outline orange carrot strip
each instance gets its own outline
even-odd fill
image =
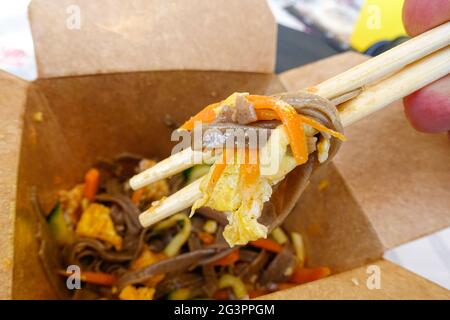
[[[331,274],[331,272],[329,268],[325,267],[320,267],[311,269],[307,268],[299,267],[294,272],[291,277],[289,281],[296,284],[301,284],[317,280],[326,277]]]
[[[303,124],[294,109],[294,113],[290,112],[281,112],[280,117],[286,128],[289,137],[291,150],[295,159],[297,164],[300,165],[308,161],[308,154],[306,137],[304,131]]]
[[[100,181],[100,173],[96,168],[92,168],[86,173],[85,177],[84,196],[84,197],[90,201],[92,201],[97,193]]]
[[[135,190],[132,195],[132,199],[131,199],[133,203],[138,204],[140,204],[139,203],[141,199],[144,194],[145,190],[145,188],[140,188],[142,189]]]
[[[217,260],[212,263],[215,266],[225,266],[234,264],[235,262],[239,260],[240,256],[239,249],[235,249],[237,250],[233,250],[232,252],[225,256],[220,259]]]
[[[326,127],[321,124],[313,119],[310,118],[302,115],[298,115],[303,123],[305,123],[309,125],[319,131],[324,132],[325,132],[336,138],[342,140],[340,141],[345,141],[346,139],[344,135],[340,133]]]
[[[319,131],[328,133],[332,136],[344,141],[346,140],[345,136],[342,134],[326,127],[321,124],[313,119],[310,118],[306,116],[302,115],[297,115],[299,116],[303,123],[307,124]],[[275,120],[280,120],[280,119],[277,114],[277,113],[272,110],[264,109],[258,109],[260,110],[256,110],[256,113],[258,120],[266,121]]]
[[[102,285],[107,286],[112,286],[117,282],[117,278],[114,275],[106,273],[100,272],[95,272],[83,271],[80,275],[80,280],[86,282],[94,284]],[[63,270],[59,270],[58,273],[63,276],[67,277],[72,275],[72,273],[67,273],[67,272]]]
[[[212,193],[212,190],[217,182],[220,178],[222,174],[226,167],[226,155],[227,153],[225,149],[222,155],[221,161],[216,161],[215,165],[209,181],[208,184],[208,188]]]
[[[272,110],[266,109],[257,109],[259,110],[255,110],[256,114],[258,120],[265,121],[276,120],[280,120],[280,119],[276,112]]]
[[[275,111],[285,127],[287,131],[289,138],[291,149],[295,159],[298,165],[305,163],[308,159],[308,154],[306,138],[301,120],[296,111],[292,106],[285,104],[279,105],[277,100],[271,97],[252,95],[246,97],[249,102],[253,104],[255,110],[262,109],[267,109]]]
[[[251,241],[249,244],[252,246],[259,248],[264,249],[271,252],[278,253],[282,251],[282,246],[276,242],[270,239],[257,239],[259,240]]]
[[[200,121],[203,123],[209,123],[215,120],[216,116],[216,114],[214,110],[219,104],[220,103],[215,103],[209,105],[192,117],[181,126],[180,129],[191,130],[193,130],[195,123],[195,122]]]
[[[214,236],[206,232],[201,232],[199,233],[198,234],[198,238],[205,244],[211,244],[213,243],[215,239]]]
[[[260,175],[258,152],[256,149],[244,149],[244,161],[240,165],[240,170],[239,175],[240,173],[239,182],[244,190],[245,189],[255,185]],[[256,163],[250,163],[252,159]]]

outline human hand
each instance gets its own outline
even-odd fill
[[[450,131],[450,75],[440,79],[404,98],[405,114],[414,128],[423,132],[435,133],[439,132]],[[420,0],[405,0],[403,8],[403,22],[408,35],[415,36],[450,20],[450,0],[430,0],[426,1]]]

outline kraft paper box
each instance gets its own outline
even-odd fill
[[[81,180],[85,171],[98,159],[112,157],[125,151],[162,159],[170,154],[171,146],[167,118],[180,123],[208,104],[222,99],[235,91],[265,94],[302,89],[341,72],[367,59],[355,53],[346,53],[277,75],[273,74],[276,43],[276,24],[265,1],[253,0],[212,1],[134,0],[61,1],[37,0],[30,3],[29,14],[35,46],[39,78],[32,83],[0,72],[0,157],[1,161],[0,174],[0,299],[42,299],[69,298],[61,279],[43,270],[59,266],[58,251],[48,235],[30,195],[37,193],[42,211],[48,211],[55,202],[57,190],[70,187]],[[316,174],[285,224],[287,228],[304,234],[309,266],[327,265],[334,274],[324,279],[262,297],[267,299],[366,298],[382,299],[397,298],[450,298],[448,291],[381,258],[385,250],[450,225],[450,144],[446,135],[427,135],[414,132],[404,118],[400,101],[345,130],[348,139],[333,162]],[[367,271],[381,269],[381,289],[366,286]],[[39,255],[46,256],[47,268],[43,268]],[[78,11],[81,19],[75,20]]]

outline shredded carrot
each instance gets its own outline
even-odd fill
[[[132,199],[131,199],[133,203],[138,204],[140,204],[139,203],[141,199],[144,194],[145,190],[145,188],[141,188],[139,189],[134,191],[132,195]]]
[[[221,161],[216,161],[215,165],[214,163],[214,168],[209,181],[208,184],[208,189],[212,191],[212,190],[217,182],[220,178],[222,174],[226,167],[226,155],[227,153],[225,149],[222,155]]]
[[[254,105],[255,110],[263,109],[267,109],[275,111],[285,127],[287,131],[289,138],[291,149],[295,159],[298,165],[305,163],[308,159],[308,153],[306,139],[302,122],[295,109],[291,106],[287,104],[280,104],[279,101],[272,97],[254,95],[250,95],[245,98]]]
[[[86,173],[85,177],[84,196],[84,197],[90,201],[92,201],[97,193],[100,181],[100,173],[96,168],[92,168]]]
[[[281,120],[280,119],[276,112],[272,110],[268,109],[257,109],[259,110],[255,110],[256,114],[258,120],[262,121],[279,120]]]
[[[80,280],[84,282],[100,285],[108,286],[112,286],[117,282],[117,278],[114,275],[106,273],[100,272],[95,272],[83,271],[80,275]],[[63,270],[59,270],[58,273],[63,276],[68,277],[74,275],[71,273],[67,273],[67,272]]]
[[[214,236],[206,232],[201,232],[199,233],[198,234],[198,238],[205,244],[211,244],[213,243],[215,239]]]
[[[317,280],[326,277],[331,274],[331,272],[329,268],[325,267],[321,267],[310,269],[308,268],[298,267],[294,272],[291,277],[289,281],[296,284],[301,284]]]
[[[321,124],[313,119],[303,115],[297,115],[299,116],[302,122],[309,125],[319,131],[327,133],[334,137],[344,141],[346,140],[345,136],[342,134],[326,127]],[[272,110],[264,109],[258,109],[260,110],[256,110],[256,113],[258,120],[265,121],[276,120],[280,120],[279,115],[278,117],[277,113]]]
[[[215,266],[226,266],[234,264],[235,262],[239,260],[240,256],[239,249],[235,249],[237,250],[233,250],[232,252],[218,260],[214,261],[212,264]]]
[[[259,165],[258,152],[256,149],[244,149],[244,159],[240,166],[240,173],[239,182],[244,189],[248,188],[255,185],[260,175]],[[252,158],[256,163],[250,163]]]
[[[298,115],[303,123],[305,123],[309,125],[319,131],[328,133],[329,134],[334,137],[343,141],[347,140],[346,139],[344,135],[340,133],[326,127],[321,124],[313,119],[309,118],[309,117],[301,115]]]
[[[229,292],[228,289],[220,289],[215,292],[212,297],[217,300],[229,300],[230,298]]]
[[[215,103],[209,105],[192,117],[181,126],[180,129],[191,130],[195,129],[194,128],[195,122],[209,123],[215,120],[216,116],[216,114],[214,110],[219,104],[220,103]]]
[[[257,239],[259,240],[251,241],[249,244],[252,246],[259,248],[264,249],[271,252],[278,253],[282,251],[282,246],[276,242],[270,239]]]

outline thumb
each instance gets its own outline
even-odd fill
[[[414,93],[409,96],[404,98],[405,114],[415,129],[420,130],[418,131],[433,133],[448,131],[450,130],[450,75],[447,76]]]

